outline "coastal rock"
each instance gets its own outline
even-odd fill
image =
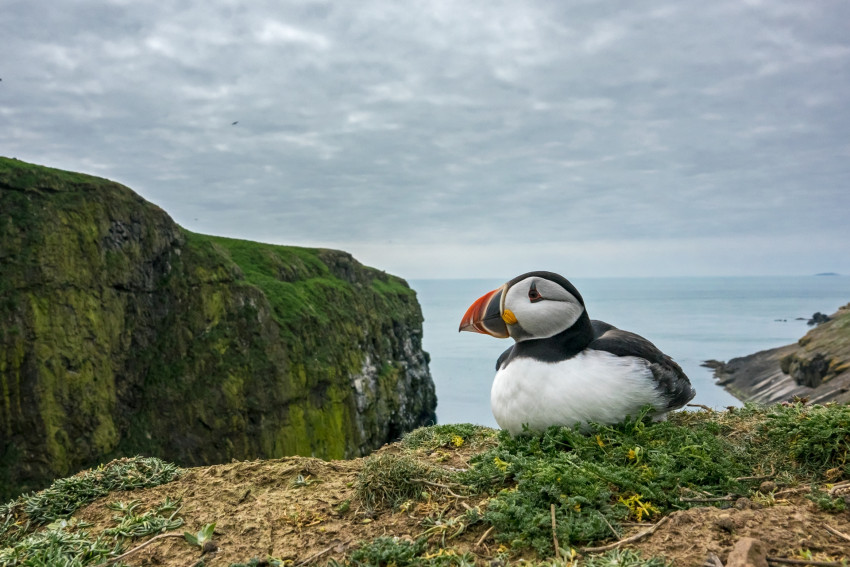
[[[820,325],[821,324],[829,321],[830,317],[820,312],[815,312],[809,320],[807,321],[807,325],[810,326]]]
[[[107,180],[0,158],[0,501],[113,457],[142,454],[159,457],[189,466],[294,454],[343,459],[363,455],[409,430],[435,421],[436,396],[422,344],[422,314],[414,292],[401,279],[361,265],[346,252],[269,245],[195,234],[178,227],[166,213],[123,186]]]
[[[838,402],[843,403],[850,402],[850,304],[847,304],[810,331],[795,344],[759,352],[751,355],[732,359],[725,363],[707,360],[706,365],[714,369],[714,374],[719,384],[742,401],[773,403],[805,398],[812,403]]]

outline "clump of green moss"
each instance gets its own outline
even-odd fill
[[[766,416],[767,420],[763,427],[763,431],[770,444],[781,447],[792,458],[795,465],[804,468],[809,474],[817,475],[833,468],[832,476],[847,476],[850,471],[847,460],[850,455],[850,406],[837,404],[805,406],[801,404],[775,406]]]
[[[352,553],[344,565],[350,567],[472,567],[476,564],[472,553],[460,554],[445,549],[443,553],[427,554],[427,541],[423,538],[414,541],[393,537],[378,537],[371,541],[362,543],[360,547]],[[336,562],[330,562],[331,567],[340,567]]]
[[[419,449],[427,451],[433,451],[439,448],[456,448],[469,445],[477,446],[484,442],[493,440],[497,434],[490,428],[466,423],[468,424],[448,424],[419,428],[407,434],[401,439],[402,448],[414,450]]]

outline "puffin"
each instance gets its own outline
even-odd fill
[[[663,421],[668,412],[681,408],[694,397],[695,391],[679,365],[647,339],[604,322],[590,319],[582,297],[573,284],[561,275],[546,271],[533,271],[518,276],[476,300],[467,310],[458,330],[487,334],[499,338],[511,338],[516,342],[496,360],[496,373],[491,390],[491,409],[499,426],[515,436],[525,430],[542,431],[551,426],[575,426],[586,428],[588,423],[612,424],[621,422],[628,416],[636,417],[644,407],[649,406],[652,420]]]

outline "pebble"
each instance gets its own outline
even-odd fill
[[[745,537],[738,540],[729,554],[726,563],[726,567],[768,567],[767,558],[767,550],[763,542],[753,538]]]

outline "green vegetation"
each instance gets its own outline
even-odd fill
[[[182,518],[175,517],[181,508],[180,502],[167,497],[162,504],[147,512],[137,514],[136,510],[139,505],[139,501],[132,501],[128,503],[121,501],[106,505],[110,509],[121,512],[121,515],[112,516],[117,523],[116,527],[104,530],[104,535],[111,536],[117,539],[122,538],[130,539],[152,535],[176,529],[183,525]]]
[[[406,449],[418,449],[431,452],[441,448],[457,448],[462,446],[479,447],[489,444],[494,444],[498,433],[492,429],[470,424],[448,424],[419,428],[405,435],[401,441],[401,446]]]
[[[847,458],[850,453],[850,407],[841,405],[805,406],[799,403],[765,408],[751,406],[726,412],[686,412],[674,414],[668,422],[650,423],[644,414],[615,426],[591,425],[584,430],[554,427],[541,434],[514,436],[466,424],[428,427],[411,432],[400,443],[405,452],[373,458],[373,465],[358,477],[358,496],[368,507],[383,503],[397,507],[407,500],[420,498],[422,491],[450,490],[468,495],[490,495],[482,512],[468,511],[463,517],[444,519],[441,523],[467,526],[479,520],[494,527],[496,540],[512,550],[534,549],[540,557],[552,556],[552,510],[554,506],[556,533],[563,550],[622,536],[622,522],[651,522],[677,509],[723,503],[745,495],[756,501],[772,501],[773,493],[758,493],[760,481],[771,477],[779,486],[795,486],[850,479]],[[431,477],[432,483],[417,483],[411,479],[427,479],[428,472],[416,455],[440,456],[440,450],[466,446],[480,448],[468,470]],[[823,510],[841,511],[843,500],[815,491],[811,497]],[[609,564],[632,564],[632,555],[608,556]]]
[[[205,524],[195,535],[188,532],[184,532],[184,538],[189,544],[203,549],[206,543],[212,541],[212,536],[213,536],[216,524],[214,522],[209,524]]]
[[[482,518],[496,528],[498,539],[514,548],[531,547],[544,556],[551,551],[551,505],[555,506],[559,540],[564,546],[582,545],[619,535],[619,522],[652,520],[677,509],[691,507],[690,501],[705,501],[698,496],[752,495],[759,483],[745,479],[772,471],[787,484],[848,477],[846,459],[850,446],[850,407],[837,405],[807,407],[797,404],[764,409],[752,406],[720,414],[702,413],[678,413],[671,421],[651,424],[642,416],[615,426],[591,425],[587,433],[568,428],[551,428],[541,435],[511,436],[501,432],[498,445],[474,457],[473,467],[456,479],[473,490],[494,493]]]
[[[28,536],[24,539],[7,548],[0,547],[0,564],[10,567],[24,566],[29,567],[82,567],[99,564],[111,557],[119,555],[121,548],[120,544],[111,544],[108,538],[100,537],[92,539],[83,525],[64,522],[58,522]]]
[[[344,563],[330,562],[329,567],[416,567],[471,567],[475,565],[475,557],[470,553],[461,554],[445,549],[438,552],[429,551],[426,539],[422,538],[415,541],[395,537],[381,536],[369,542],[363,542],[359,548],[353,552]],[[659,558],[643,559],[637,551],[617,549],[603,554],[597,554],[579,562],[575,557],[570,560],[559,559],[546,562],[522,562],[523,565],[536,565],[543,567],[668,567],[669,563]],[[508,567],[513,564],[507,556],[503,556],[497,563]]]
[[[137,457],[130,459],[122,459],[72,477],[55,481],[50,487],[34,494],[24,495],[0,507],[0,565],[8,566],[53,567],[59,565],[78,567],[97,564],[120,554],[124,547],[124,541],[173,529],[182,525],[182,519],[175,517],[180,508],[179,503],[168,499],[151,511],[140,514],[136,513],[138,502],[117,502],[108,506],[122,514],[114,517],[117,527],[107,529],[95,538],[90,537],[86,524],[69,517],[75,511],[114,490],[128,490],[161,485],[175,479],[182,472],[175,465],[152,458]]]
[[[402,567],[472,567],[475,563],[472,554],[439,553],[435,554],[427,554],[427,543],[425,539],[411,541],[394,537],[379,537],[370,542],[366,542],[351,554],[346,565],[352,567],[387,567],[391,566]]]
[[[180,469],[174,465],[155,458],[136,457],[127,459],[121,459],[71,477],[57,480],[48,488],[32,494],[22,495],[15,500],[0,506],[0,547],[8,546],[22,537],[32,528],[70,517],[75,511],[114,490],[129,490],[160,485],[176,479],[181,473]]]
[[[626,549],[616,549],[607,553],[589,557],[586,561],[582,563],[583,567],[667,567],[671,564],[660,558],[653,558],[645,559],[641,557],[641,554],[635,551]]]

